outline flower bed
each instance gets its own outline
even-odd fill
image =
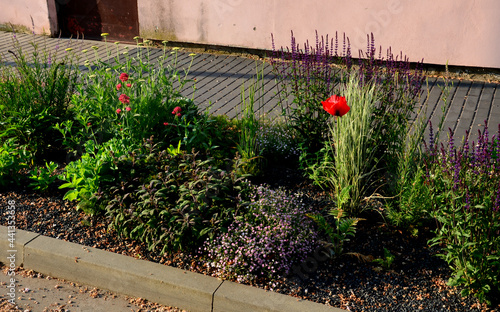
[[[238,121],[200,113],[195,103],[179,93],[187,82],[176,66],[176,52],[165,49],[158,63],[150,62],[147,46],[135,56],[117,55],[113,64],[86,62],[87,71],[72,71],[72,50],[61,58],[36,49],[31,60],[18,51],[17,68],[2,67],[0,94],[9,101],[1,107],[0,183],[4,189],[2,200],[19,200],[20,223],[30,230],[157,261],[255,285],[328,304],[356,310],[402,307],[409,309],[432,306],[436,312],[435,286],[446,290],[453,309],[462,303],[468,310],[486,308],[483,303],[494,305],[499,292],[500,174],[500,131],[490,138],[486,128],[476,144],[467,142],[461,149],[453,145],[453,139],[440,150],[432,131],[427,151],[422,149],[427,120],[412,120],[423,79],[420,69],[410,70],[408,60],[398,60],[390,54],[385,60],[377,59],[372,37],[366,59],[354,68],[346,41],[344,54],[337,53],[338,41],[317,38],[316,46],[299,49],[292,36],[292,49],[276,51],[271,61],[282,84],[283,97],[294,102],[283,102],[283,119],[257,118],[253,111],[254,94],[260,89],[258,80],[242,104],[243,115]],[[50,221],[63,226],[61,230],[43,228]],[[428,275],[424,283],[416,274]],[[444,285],[447,278],[456,289]],[[38,223],[32,223],[32,214],[38,217]],[[393,296],[393,301],[382,299],[387,295]],[[26,198],[36,201],[32,208]],[[459,299],[458,290],[468,298]],[[389,288],[390,279],[398,282]],[[50,218],[42,216],[50,210]],[[105,237],[105,244],[96,237]]]

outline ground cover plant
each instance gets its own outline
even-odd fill
[[[473,295],[491,305],[499,290],[498,269],[500,181],[499,177],[500,133],[490,138],[486,128],[479,136],[479,142],[455,146],[452,133],[448,146],[437,146],[430,127],[431,139],[426,150],[419,148],[428,122],[412,118],[423,82],[422,68],[411,69],[409,61],[388,51],[387,57],[376,56],[373,37],[369,37],[367,53],[357,61],[353,61],[347,37],[340,53],[337,38],[331,40],[317,36],[314,48],[307,43],[302,50],[293,37],[291,49],[275,50],[271,60],[283,94],[283,115],[275,119],[255,115],[253,108],[255,96],[261,88],[258,72],[249,94],[242,94],[241,118],[233,120],[200,112],[193,98],[182,96],[189,68],[177,69],[177,50],[163,46],[159,61],[151,57],[148,41],[141,42],[137,54],[114,52],[113,44],[107,44],[107,59],[93,62],[77,59],[96,52],[98,48],[78,53],[72,48],[65,49],[61,60],[48,52],[36,52],[30,57],[20,57],[22,51],[16,51],[18,67],[1,66],[0,71],[0,95],[17,96],[11,104],[0,106],[0,183],[6,193],[24,184],[42,196],[53,190],[60,191],[65,202],[73,204],[85,217],[75,228],[105,225],[108,231],[125,240],[135,241],[151,255],[175,257],[181,254],[196,256],[196,266],[205,273],[246,283],[277,283],[285,278],[306,281],[305,274],[324,272],[320,269],[354,256],[362,271],[380,267],[386,275],[395,267],[403,267],[403,254],[381,245],[369,255],[361,253],[351,242],[370,225],[385,219],[383,227],[391,233],[412,232],[412,227],[426,229],[424,248],[435,248],[451,268],[450,284],[459,286],[464,295]],[[271,172],[280,171],[280,182],[304,181],[297,193],[260,182]],[[400,221],[407,212],[411,221]],[[82,68],[75,65],[76,60],[84,62]]]

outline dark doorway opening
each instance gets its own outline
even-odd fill
[[[83,37],[89,39],[101,39],[101,33],[109,33],[108,40],[116,40],[128,42],[133,41],[133,37],[139,35],[138,15],[137,0],[56,0],[57,13],[59,29],[63,37]]]

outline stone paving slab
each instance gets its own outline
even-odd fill
[[[280,114],[279,91],[271,66],[268,62],[230,55],[219,55],[199,53],[192,57],[190,52],[179,50],[176,55],[179,68],[186,69],[191,65],[187,78],[197,82],[187,83],[182,91],[183,95],[189,98],[193,97],[193,83],[197,86],[193,98],[202,111],[207,110],[213,114],[224,114],[231,118],[237,118],[241,111],[241,101],[242,87],[248,97],[250,85],[255,81],[257,72],[263,72],[263,81],[264,89],[262,94],[256,94],[255,105],[255,114],[276,116]],[[484,120],[496,132],[497,125],[500,124],[500,85],[496,83],[453,79],[445,92],[445,86],[442,79],[428,78],[428,83],[422,87],[421,105],[427,103],[426,119],[437,125],[442,115],[442,108],[446,103],[445,118],[440,138],[445,140],[448,135],[448,129],[454,130],[457,143],[464,136],[466,131],[471,132],[471,140],[477,137],[477,131],[484,126]],[[73,47],[73,52],[80,56],[81,69],[85,60],[93,61],[97,58],[113,64],[113,57],[126,53],[132,56],[149,54],[151,61],[156,62],[163,54],[163,50],[154,48],[149,50],[128,44],[105,43],[100,41],[52,38],[22,34],[16,34],[16,40],[26,53],[34,51],[31,42],[35,41],[40,47],[45,46],[52,52],[64,53],[67,47]],[[13,33],[0,32],[0,54],[7,65],[14,65],[10,50],[14,48]],[[98,47],[97,52],[93,51],[92,46]],[[89,50],[85,55],[80,51]]]

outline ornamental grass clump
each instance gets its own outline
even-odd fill
[[[463,286],[462,295],[473,294],[482,301],[489,302],[493,299],[500,298],[500,187],[500,125],[498,133],[490,139],[487,126],[485,126],[484,131],[479,133],[477,143],[469,144],[467,137],[462,148],[458,148],[455,144],[451,129],[448,147],[441,145],[440,151],[431,141],[428,154],[437,156],[428,158],[426,164],[426,177],[424,182],[430,190],[429,209],[430,215],[439,223],[435,238],[430,240],[431,245],[438,245],[442,247],[440,257],[447,261],[453,271],[453,277],[449,279],[449,284]]]
[[[331,194],[337,204],[338,208],[346,212],[348,216],[357,216],[361,211],[361,202],[368,194],[376,168],[376,161],[375,156],[378,151],[373,141],[376,134],[372,125],[373,114],[378,100],[374,82],[362,84],[360,80],[355,74],[350,77],[349,81],[340,87],[340,92],[343,96],[334,95],[327,100],[322,102],[325,111],[324,114],[331,117],[331,122],[329,126],[329,140],[325,141],[325,146],[321,151],[322,161],[310,167],[309,175],[315,183]],[[340,194],[348,190],[348,200],[340,200]]]
[[[250,281],[260,277],[274,278],[288,274],[293,264],[305,260],[318,246],[317,234],[312,221],[306,217],[306,213],[315,213],[296,195],[292,195],[281,189],[273,190],[265,186],[254,186],[248,212],[245,216],[236,219],[226,232],[211,241],[207,241],[200,251],[207,257],[207,265],[211,267],[216,271],[218,276],[225,278],[235,278],[239,281]]]

